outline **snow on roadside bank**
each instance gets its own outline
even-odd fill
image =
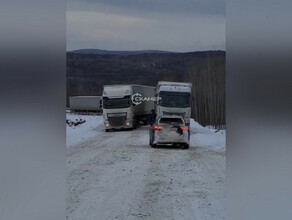
[[[66,136],[67,143],[67,147],[72,147],[88,140],[95,137],[101,133],[104,133],[103,121],[103,117],[98,115],[85,115],[70,113],[66,113],[66,119],[68,120],[75,121],[76,119],[80,120],[81,119],[86,120],[86,122],[75,127],[73,126],[66,125],[67,137]],[[216,133],[214,129],[202,126],[192,119],[191,122],[191,141],[190,145],[198,147],[209,147],[219,151],[224,151],[226,143],[225,138],[225,130],[221,130]],[[148,132],[145,134],[148,135]]]
[[[72,121],[80,120],[81,119],[85,120],[85,123],[79,125],[75,127],[73,125],[72,127],[66,124],[66,144],[67,148],[72,147],[78,144],[86,141],[91,138],[95,137],[98,133],[103,132],[103,120],[102,116],[94,115],[84,115],[72,113],[66,113],[66,119]]]
[[[190,124],[191,128],[191,146],[209,147],[214,149],[214,148],[219,151],[224,151],[226,146],[226,134],[225,130],[221,130],[217,132],[214,129],[206,127],[201,126],[201,125],[192,119]]]

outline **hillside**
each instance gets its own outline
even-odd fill
[[[88,54],[105,55],[117,55],[126,56],[131,55],[148,54],[163,54],[178,53],[176,52],[167,51],[155,50],[147,50],[129,51],[115,51],[96,49],[80,49],[78,50],[70,51],[70,53],[81,54]]]
[[[196,118],[199,113],[203,114],[201,122],[199,118],[196,119],[202,124],[214,124],[213,120],[210,115],[216,109],[216,114],[220,114],[220,121],[215,124],[225,124],[225,51],[207,51],[205,52],[148,54],[128,55],[129,56],[120,55],[108,55],[86,54],[67,53],[67,96],[84,95],[101,95],[104,84],[128,84],[132,83],[152,86],[156,86],[158,81],[162,80],[171,81],[191,81],[196,89],[193,92],[193,116]],[[213,94],[218,94],[215,98]],[[219,102],[220,107],[216,106]],[[220,98],[220,102],[216,100]],[[195,100],[195,93],[197,94]]]

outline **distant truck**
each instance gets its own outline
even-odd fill
[[[135,128],[140,122],[147,123],[147,118],[151,111],[154,107],[154,100],[148,100],[147,97],[155,97],[155,87],[132,84],[129,85],[104,85],[102,97],[103,118],[104,118],[105,131],[108,131],[112,129],[131,129]],[[147,100],[143,100],[145,96]]]
[[[101,111],[100,103],[101,97],[102,96],[72,96],[70,97],[69,98],[69,107],[71,110],[80,111]]]
[[[161,116],[159,117],[166,116],[175,115],[182,116],[186,124],[188,125],[190,124],[191,108],[191,98],[192,84],[190,83],[175,82],[159,81],[156,90],[156,96],[160,98],[159,99],[156,103],[156,112],[157,116]]]

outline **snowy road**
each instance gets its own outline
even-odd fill
[[[101,116],[90,117],[95,123],[87,123],[91,126],[86,128],[85,124],[80,126],[79,130],[86,129],[94,131],[93,135],[80,142],[69,141],[76,138],[77,131],[67,127],[67,141],[70,145],[67,150],[67,218],[71,220],[144,219],[155,220],[171,219],[216,220],[225,219],[225,134],[201,127],[196,122],[192,123],[190,149],[186,150],[174,148],[163,148],[153,149],[148,144],[148,127],[141,127],[136,130],[131,131],[103,132]]]

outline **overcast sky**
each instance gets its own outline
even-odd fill
[[[90,48],[112,50],[146,50],[151,49],[183,52],[207,50],[225,50],[225,0],[67,0],[67,50]]]

